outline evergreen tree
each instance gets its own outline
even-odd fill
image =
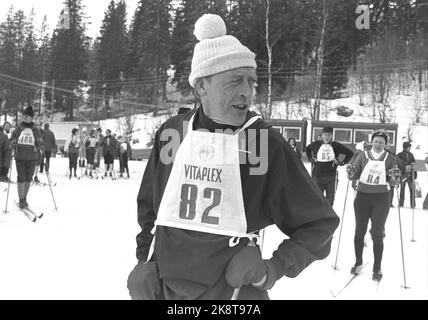
[[[80,0],[66,0],[64,3],[68,9],[70,21],[69,29],[56,29],[51,40],[51,57],[50,61],[51,77],[55,82],[55,87],[71,91],[78,87],[79,81],[87,78],[85,66],[87,62],[87,52],[88,42],[85,33],[85,27],[83,21],[83,8]],[[74,103],[75,98],[73,93],[65,92],[61,92],[61,96],[55,96],[56,104],[57,107],[62,107],[66,114],[66,119],[72,119]]]
[[[141,0],[136,10],[130,32],[130,49],[127,72],[128,78],[140,79],[138,88],[129,86],[134,92],[138,94],[145,103],[162,105],[166,95],[167,70],[169,69],[170,27],[170,19],[169,14],[171,6],[171,0],[161,0],[157,1]]]
[[[96,59],[98,70],[97,74],[100,80],[119,80],[126,67],[126,60],[128,52],[128,44],[126,22],[126,5],[124,1],[121,1],[117,4],[112,0],[105,14],[101,29],[101,33],[96,54]],[[112,83],[107,81],[106,94],[111,95],[117,95],[121,90],[121,86],[117,84],[119,82]]]
[[[16,33],[16,29],[13,17],[13,6],[9,10],[5,23],[4,21],[0,26],[0,72],[12,76],[18,76],[18,67],[16,59],[17,53]],[[2,90],[1,94],[5,105],[4,114],[16,112],[19,101],[19,96],[17,93],[19,87],[8,79],[0,76],[0,83]]]

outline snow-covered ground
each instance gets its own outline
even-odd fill
[[[53,189],[58,209],[56,213],[49,188],[36,186],[30,190],[29,203],[35,209],[44,212],[44,218],[33,224],[12,204],[17,200],[16,185],[11,185],[9,206],[10,214],[4,215],[0,211],[0,299],[129,299],[126,284],[127,276],[136,263],[135,252],[135,237],[138,232],[136,198],[146,162],[130,162],[131,180],[79,180],[66,178],[67,159],[58,158],[52,159],[51,172],[52,178],[57,184]],[[401,209],[405,262],[408,289],[401,288],[403,281],[398,215],[397,208],[391,209],[387,223],[383,264],[384,277],[377,291],[371,279],[371,263],[366,267],[365,272],[350,285],[339,297],[345,299],[428,299],[428,222],[427,211],[421,211],[423,199],[418,199],[415,214],[415,242],[410,242],[412,210],[408,208]],[[338,261],[339,271],[334,271],[331,266],[335,263],[339,227],[333,241],[331,253],[325,260],[315,262],[294,279],[282,278],[270,292],[271,299],[332,299],[330,291],[345,283],[354,260],[353,247],[353,233],[354,223],[352,202],[353,192],[350,187],[348,195],[341,244]],[[274,226],[266,230],[263,254],[267,259],[284,237]],[[341,217],[346,191],[346,181],[342,167],[335,205],[336,213]],[[424,198],[428,188],[428,178],[425,171],[418,176]],[[3,212],[6,194],[3,182],[0,186],[0,205]],[[370,247],[365,251],[366,261],[373,261]],[[405,206],[409,206],[407,191]],[[41,180],[46,181],[46,176],[40,175]]]

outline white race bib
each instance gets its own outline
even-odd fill
[[[172,169],[158,212],[156,224],[190,230],[237,237],[247,237],[247,227],[240,176],[238,138],[238,134],[231,135],[227,134],[194,131],[192,127],[193,116],[189,123],[189,129],[177,152]],[[260,117],[254,117],[247,122],[241,130],[247,128]]]
[[[368,162],[363,170],[359,180],[362,183],[369,185],[387,185],[386,176],[386,171],[385,162],[387,157],[385,156],[384,160],[380,161],[378,160],[374,160],[370,159],[366,151],[366,155]]]
[[[333,148],[331,145],[332,144],[322,144],[318,151],[317,156],[317,162],[330,162],[335,160],[335,156]]]
[[[33,132],[33,130],[29,128],[25,128],[21,133],[18,139],[18,144],[22,145],[35,146],[35,140]]]

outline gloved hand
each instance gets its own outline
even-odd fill
[[[274,284],[277,279],[277,275],[275,267],[271,261],[262,259],[259,247],[250,247],[248,246],[243,248],[237,253],[234,255],[226,269],[225,276],[227,283],[234,288],[239,288],[244,285],[252,285],[263,290],[270,289]]]
[[[349,163],[346,167],[346,171],[347,173],[348,179],[352,180],[354,177],[356,173],[356,169],[355,166],[354,166],[350,164]]]
[[[161,292],[161,283],[159,277],[158,268],[156,262],[146,262],[148,263],[139,262],[134,268],[131,272],[128,278],[127,285],[130,295],[133,300],[156,300]]]

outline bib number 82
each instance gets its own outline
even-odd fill
[[[188,220],[194,220],[196,215],[196,203],[198,195],[198,188],[196,185],[188,184],[183,184],[181,191],[181,196],[179,216],[181,219]],[[219,217],[210,216],[209,214],[211,210],[219,205],[221,201],[221,190],[213,188],[205,188],[204,191],[204,199],[212,199],[212,204],[205,209],[202,215],[201,221],[202,223],[218,225],[219,223]]]

